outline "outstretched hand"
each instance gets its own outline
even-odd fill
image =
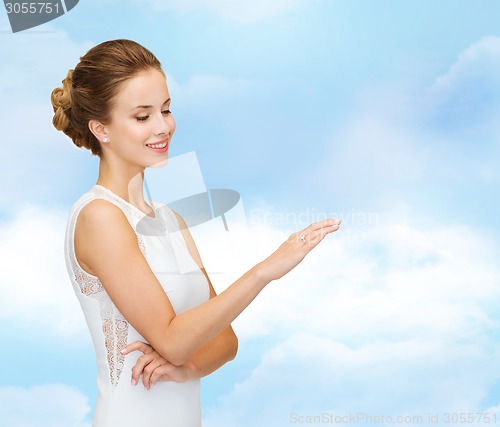
[[[141,341],[135,341],[120,351],[124,355],[128,354],[134,351],[140,351],[144,354],[139,357],[135,365],[132,369],[132,375],[131,382],[134,386],[138,384],[141,376],[144,387],[149,390],[151,386],[155,384],[159,381],[171,381],[180,383],[192,379],[192,370],[190,369],[189,362],[180,366],[173,365],[166,360],[161,356],[149,345]]]
[[[261,270],[264,277],[270,281],[278,279],[284,276],[301,262],[308,253],[322,241],[327,234],[337,231],[339,229],[341,221],[338,219],[331,218],[325,220],[313,223],[301,231],[294,233],[271,255],[261,263]]]

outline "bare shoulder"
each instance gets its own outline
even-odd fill
[[[133,231],[123,211],[116,205],[104,199],[95,199],[84,206],[80,211],[77,222],[77,226],[86,231],[91,233],[92,231],[99,230],[105,232],[106,234],[115,231],[131,232]]]
[[[79,262],[90,274],[96,274],[96,262],[99,258],[99,253],[105,248],[109,250],[124,246],[129,247],[137,246],[137,238],[135,233],[122,210],[114,204],[104,199],[95,199],[84,206],[79,213],[75,227],[75,251]]]
[[[75,233],[83,235],[85,239],[100,239],[106,237],[108,241],[109,239],[123,242],[123,238],[136,239],[136,235],[125,215],[121,209],[113,203],[103,199],[95,199],[87,204],[81,209],[76,226]]]
[[[107,200],[103,199],[94,199],[86,204],[81,210],[79,214],[79,219],[83,219],[93,221],[104,221],[113,218],[117,218],[124,215],[122,211],[118,206]]]

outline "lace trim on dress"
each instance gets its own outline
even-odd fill
[[[108,295],[98,277],[92,275],[88,273],[78,264],[74,250],[74,240],[71,241],[70,261],[75,280],[79,287],[82,294],[95,299],[99,302],[102,326],[107,354],[107,358],[110,374],[110,380],[113,392],[118,384],[124,364],[124,356],[120,351],[127,345],[128,329],[128,323]],[[144,256],[146,256],[145,245],[142,236],[137,235],[138,245]],[[77,215],[75,215],[72,222],[73,237]]]

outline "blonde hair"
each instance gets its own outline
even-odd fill
[[[56,129],[62,131],[71,138],[76,146],[90,149],[93,155],[101,156],[102,152],[99,141],[89,129],[88,124],[90,120],[96,120],[104,124],[109,124],[114,97],[118,93],[120,84],[142,71],[146,71],[152,68],[156,69],[164,74],[159,61],[150,51],[134,41],[123,39],[119,39],[104,42],[92,48],[82,57],[74,70],[70,69],[66,77],[62,82],[62,87],[55,88],[51,94],[51,101],[54,112],[52,123]]]

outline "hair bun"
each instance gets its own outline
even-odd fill
[[[73,69],[70,69],[66,77],[62,82],[62,87],[56,88],[51,92],[51,100],[54,112],[52,123],[57,130],[62,131],[73,140],[74,144],[79,147],[83,146],[85,143],[84,137],[77,131],[72,123],[72,97]]]
[[[71,104],[71,96],[73,69],[69,70],[66,78],[62,82],[62,88],[60,87],[54,89],[51,94],[51,102],[53,107],[54,115],[52,122],[56,129],[67,133],[70,124]]]

